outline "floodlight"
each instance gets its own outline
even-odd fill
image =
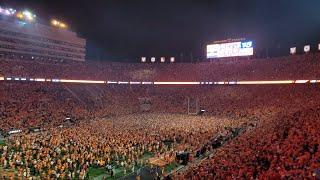
[[[62,23],[60,23],[60,27],[62,28],[66,28],[68,26],[66,24]]]
[[[32,14],[30,11],[26,10],[22,12],[23,18],[26,20],[33,21],[36,17],[36,15]]]
[[[11,16],[15,14],[16,10],[15,10],[11,8],[1,8],[0,6],[0,14],[2,14],[7,16]]]
[[[11,15],[10,11],[7,9],[4,11],[5,16],[6,15]]]
[[[23,15],[20,11],[19,14],[18,12],[16,16],[18,17],[16,18],[23,19],[24,16]]]
[[[53,19],[51,22],[52,25],[57,26],[59,23],[57,20]]]
[[[23,14],[26,16],[32,16],[32,13],[29,11],[25,10],[24,12],[23,10]]]

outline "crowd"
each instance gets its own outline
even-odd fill
[[[2,175],[7,177],[72,178],[87,178],[89,168],[94,166],[103,167],[110,164],[131,169],[138,164],[145,164],[140,159],[147,151],[159,155],[168,152],[173,156],[175,152],[188,151],[194,156],[205,147],[206,152],[214,152],[212,157],[199,164],[190,166],[186,171],[173,174],[174,179],[217,179],[284,178],[302,179],[306,177],[313,178],[319,176],[320,163],[319,136],[319,86],[315,84],[269,85],[192,86],[148,86],[59,84],[61,83],[0,81],[0,127],[2,131],[22,129],[23,133],[6,137],[7,146],[0,147],[0,169],[15,170],[11,173]],[[85,63],[35,62],[0,60],[0,75],[8,76],[108,80],[142,80],[151,81],[162,80],[166,81],[177,80],[199,81],[216,80],[230,80],[316,79],[318,75],[318,53],[308,55],[294,56],[264,60],[246,60],[239,62],[231,60],[227,62],[219,61],[207,63],[191,64],[131,64],[92,62]],[[214,138],[228,133],[227,129],[245,127],[254,120],[254,128],[243,132],[217,149],[213,149],[210,144]],[[187,110],[188,98],[198,99],[201,109],[205,109],[208,116],[201,117],[186,115]],[[141,112],[141,98],[148,99],[143,101],[150,104],[149,113]],[[43,131],[36,133],[26,133],[30,127],[39,127]],[[59,128],[71,119],[71,125]],[[195,72],[190,76],[191,71]]]
[[[312,79],[319,76],[319,53],[315,54],[311,54],[290,56],[265,59],[235,60],[213,60],[209,62],[197,63],[126,63],[106,62],[94,61],[80,62],[66,61],[62,62],[58,61],[32,60],[28,61],[15,57],[8,59],[0,56],[0,75],[11,76],[39,78],[64,79],[106,80],[115,81],[222,81],[245,80],[283,80]],[[189,75],[192,71],[192,76]]]
[[[42,179],[53,178],[62,179],[87,178],[89,167],[105,167],[110,164],[113,167],[125,167],[128,171],[138,164],[146,164],[146,161],[141,161],[140,158],[145,152],[150,152],[158,156],[164,153],[170,154],[174,156],[176,152],[185,151],[192,153],[194,156],[200,147],[214,137],[225,133],[226,128],[235,128],[248,122],[245,118],[237,121],[210,117],[202,117],[174,114],[152,113],[150,114],[136,114],[118,117],[87,121],[82,121],[74,126],[62,128],[51,128],[45,131],[34,133],[24,133],[11,136],[8,140],[7,146],[0,148],[0,164],[6,169],[17,169],[16,173],[10,173],[3,176],[9,177],[32,178],[40,177]]]
[[[261,125],[251,132],[243,134],[236,139],[232,141],[215,152],[213,156],[199,165],[191,167],[183,174],[176,175],[174,179],[211,179],[215,178],[234,179],[248,179],[252,178],[257,179],[318,179],[320,176],[320,167],[319,132],[318,134],[320,117],[319,110],[319,106],[308,109],[302,109],[291,114],[284,115],[280,115],[271,120],[269,119],[261,123]]]

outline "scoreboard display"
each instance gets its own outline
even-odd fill
[[[252,56],[253,54],[253,42],[251,41],[244,41],[240,42],[232,42],[215,44],[207,45],[207,58],[216,58],[231,57],[248,56]]]

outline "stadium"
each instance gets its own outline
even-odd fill
[[[290,44],[282,55],[259,50],[259,41],[252,38],[239,37],[219,39],[209,38],[208,43],[202,44],[203,56],[192,53],[190,57],[179,52],[157,53],[152,50],[137,57],[130,57],[124,61],[96,59],[97,51],[92,51],[90,39],[77,34],[69,24],[58,18],[47,19],[28,9],[0,4],[0,179],[195,179],[320,179],[320,92],[320,38],[318,43]],[[130,53],[133,48],[121,50]],[[55,7],[62,6],[58,2]]]

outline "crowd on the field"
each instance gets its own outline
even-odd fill
[[[108,161],[102,157],[113,156],[98,149],[105,149],[105,145],[113,141],[119,146],[128,146],[120,148],[116,147],[113,153],[118,152],[122,149],[129,149],[138,145],[138,149],[133,148],[135,156],[120,154],[128,161],[122,162],[130,169],[143,152],[141,142],[145,143],[144,150],[151,145],[150,141],[159,142],[162,148],[150,151],[162,153],[167,150],[163,143],[176,137],[182,138],[178,151],[185,150],[192,151],[194,156],[199,149],[216,135],[217,124],[210,121],[200,124],[198,120],[183,116],[172,119],[175,115],[154,117],[136,114],[119,118],[115,112],[123,115],[133,113],[139,113],[139,106],[138,97],[149,97],[151,102],[151,112],[186,112],[186,105],[187,101],[184,96],[198,97],[201,107],[216,117],[229,119],[233,122],[240,123],[239,119],[246,120],[256,117],[259,127],[254,131],[245,134],[225,145],[215,153],[213,159],[208,160],[188,171],[183,175],[179,174],[173,177],[178,178],[205,177],[224,177],[229,173],[236,177],[264,177],[274,173],[282,177],[295,175],[299,177],[314,175],[318,167],[319,157],[317,133],[307,133],[317,130],[320,118],[317,113],[319,94],[317,85],[244,86],[212,87],[193,88],[143,89],[145,88],[129,89],[116,87],[112,90],[102,86],[70,85],[66,86],[43,84],[35,84],[31,87],[28,82],[24,84],[12,82],[5,85],[11,88],[3,90],[6,94],[6,98],[2,97],[1,128],[8,130],[12,128],[40,127],[49,130],[43,133],[14,136],[10,149],[18,150],[17,155],[7,152],[6,159],[1,159],[6,168],[20,168],[20,175],[28,176],[28,170],[30,176],[71,176],[84,177],[88,171],[88,167],[97,165],[96,161],[104,161],[98,166],[105,166]],[[50,167],[58,167],[65,168],[65,171],[55,169],[49,172],[49,168],[44,165],[45,172],[39,167],[33,167],[32,162],[45,161],[45,157],[32,157],[27,167],[15,164],[26,153],[18,154],[28,149],[36,148],[32,153],[38,154],[42,151],[37,149],[47,149],[43,152],[54,156],[56,160]],[[80,152],[93,152],[89,154],[83,154],[83,162],[88,162],[88,165],[81,164],[80,160],[75,161],[77,166],[70,162],[64,165],[71,154]],[[62,130],[57,127],[64,123],[67,116],[77,119],[75,124]],[[71,148],[78,147],[82,150],[73,150],[65,152],[66,157],[56,154],[55,149],[64,149],[66,144]],[[300,167],[296,165],[301,155],[299,147],[312,163],[306,163]],[[290,134],[294,127],[297,129],[291,133],[299,133],[292,137],[288,135],[285,139],[278,138],[282,134]],[[99,120],[93,123],[87,120],[106,117],[115,121],[107,121]],[[284,158],[293,157],[293,165],[286,165]],[[284,169],[278,170],[273,166],[263,164],[272,162]],[[269,147],[275,149],[280,148],[276,155],[270,152]],[[221,126],[230,127],[225,119]],[[281,159],[276,162],[273,162],[273,155]],[[243,161],[247,163],[240,167],[236,165]],[[113,157],[108,162],[118,163]],[[211,128],[210,132],[200,129],[202,128]],[[289,149],[294,154],[285,154]],[[302,175],[301,171],[310,173]],[[132,93],[130,97],[123,95]],[[97,149],[89,149],[95,145]],[[304,146],[312,151],[304,150]],[[294,143],[295,147],[287,146]],[[310,135],[310,141],[305,139]],[[97,96],[90,96],[91,92]],[[133,142],[134,135],[138,135]],[[127,138],[128,142],[120,138]],[[251,156],[251,160],[244,160]],[[193,134],[196,139],[190,138]],[[124,143],[119,145],[117,141]],[[62,157],[62,163],[58,162]],[[24,89],[26,94],[21,93]],[[8,97],[13,101],[8,101]],[[199,124],[204,126],[199,128]],[[112,137],[109,133],[114,133]],[[297,135],[299,139],[294,139]],[[71,138],[74,142],[69,142]],[[26,147],[21,147],[23,143]],[[90,159],[93,153],[94,157]],[[247,174],[243,172],[251,172]]]
[[[203,117],[173,114],[142,114],[138,115],[134,114],[115,118],[110,118],[99,120],[83,121],[76,125],[70,127],[60,128],[51,128],[46,131],[35,133],[24,133],[10,137],[7,146],[0,148],[0,163],[4,169],[17,169],[16,173],[9,173],[3,176],[26,178],[37,177],[44,179],[50,178],[71,179],[78,178],[83,179],[88,177],[88,173],[89,167],[105,167],[110,164],[113,167],[123,167],[130,170],[136,166],[148,163],[140,159],[145,152],[150,152],[158,156],[165,153],[174,157],[176,152],[185,151],[190,152],[194,156],[199,149],[211,139],[216,136],[224,134],[228,132],[227,128],[236,128],[247,123],[248,119],[240,119],[236,121],[228,119],[221,119],[210,117]]]
[[[177,179],[252,178],[265,178],[269,177],[280,178],[292,177],[298,179],[305,177],[313,178],[319,176],[320,163],[319,134],[319,88],[317,84],[225,86],[139,86],[62,84],[45,82],[26,82],[0,81],[0,129],[7,132],[16,129],[22,129],[23,133],[7,137],[7,145],[0,148],[0,173],[7,177],[33,177],[66,179],[71,178],[84,178],[88,176],[88,169],[93,166],[104,167],[109,164],[133,169],[139,164],[145,164],[140,159],[146,151],[159,155],[166,152],[174,156],[174,152],[188,150],[194,157],[203,146],[210,152],[210,140],[216,136],[227,133],[226,128],[236,128],[249,123],[253,118],[257,124],[253,130],[249,130],[229,141],[214,152],[213,157],[190,167],[187,171],[176,173],[172,177]],[[252,60],[202,63],[196,64],[149,64],[93,63],[26,62],[19,60],[0,60],[0,76],[110,80],[162,80],[166,81],[177,80],[202,80],[233,80],[312,79],[318,78],[319,54],[301,55],[265,60]],[[207,114],[214,115],[214,119],[203,117],[176,115],[172,114],[152,115],[141,113],[141,103],[138,98],[147,98],[151,113],[187,113],[188,99],[198,100],[201,109],[205,109]],[[26,131],[30,128],[40,128],[41,132],[28,134]],[[16,171],[1,171],[4,169]]]

